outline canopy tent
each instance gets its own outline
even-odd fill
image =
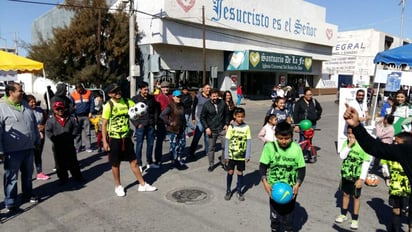
[[[37,73],[41,71],[42,71],[44,79],[45,75],[44,64],[40,62],[23,57],[11,53],[5,52],[0,50],[0,71],[4,71],[6,74],[11,72],[24,73]],[[47,101],[50,102],[50,98],[47,93]]]
[[[399,67],[399,66],[404,65],[412,66],[412,44],[408,44],[399,47],[384,51],[377,53],[377,54],[374,59],[374,63],[376,64],[380,63],[384,64],[389,65],[393,64]],[[377,97],[376,97],[373,110],[372,120],[375,120],[375,114],[377,102]],[[377,93],[379,93],[380,83],[379,81]],[[376,76],[377,65],[376,67],[375,65],[375,75],[373,76]]]
[[[23,57],[10,53],[2,51],[0,51],[0,70],[7,71],[28,72],[34,72],[43,70],[43,63],[36,61]]]
[[[381,52],[380,52],[375,56],[374,61],[375,64],[379,63],[390,64],[394,64],[397,66],[405,65],[412,66],[412,44],[408,44],[403,46],[388,50]]]

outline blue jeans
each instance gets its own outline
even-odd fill
[[[146,127],[136,128],[136,139],[135,150],[137,161],[139,166],[142,166],[142,149],[145,136],[146,136],[147,143],[146,152],[146,161],[149,165],[153,163],[152,153],[153,155],[154,139],[154,130],[153,126],[144,126]]]
[[[190,114],[185,114],[186,124],[186,135],[189,131],[189,129],[194,130],[195,130],[196,127],[191,123]]]
[[[4,184],[5,206],[8,207],[16,207],[19,170],[21,171],[21,185],[22,189],[23,197],[31,197],[32,193],[32,178],[34,167],[33,169],[33,164],[34,150],[30,149],[32,150],[27,150],[12,152],[5,153],[4,160],[4,179],[3,186]]]
[[[291,116],[292,118],[293,112],[293,102],[286,102],[286,108],[288,111],[288,112]]]
[[[194,137],[193,137],[189,151],[189,155],[194,155],[198,144],[200,139],[203,134],[205,134],[204,129],[203,126],[199,120],[196,125]],[[204,151],[206,155],[208,152],[208,145],[209,147],[208,137],[205,135],[204,136]]]
[[[168,134],[170,138],[170,154],[172,155],[172,159],[175,160],[177,160],[181,158],[183,154],[184,149],[186,145],[186,140],[184,132],[180,133],[182,134],[168,133]]]
[[[160,164],[162,159],[163,153],[163,142],[166,136],[167,132],[166,133],[166,128],[164,124],[157,124],[156,133],[155,153],[155,162],[159,164]]]
[[[241,104],[242,95],[239,95],[238,93],[237,98],[237,106],[240,106]]]

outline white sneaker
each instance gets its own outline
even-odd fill
[[[335,222],[338,223],[342,223],[347,220],[348,220],[348,217],[345,215],[340,214],[337,218],[336,216]]]
[[[141,192],[149,192],[156,191],[157,189],[156,187],[149,185],[151,184],[145,183],[145,185],[140,185],[139,183],[138,191]]]
[[[125,195],[124,188],[120,185],[116,187],[115,190],[116,195],[120,197],[124,197]]]
[[[357,230],[359,227],[359,221],[357,220],[352,220],[351,223],[350,229],[355,230]]]

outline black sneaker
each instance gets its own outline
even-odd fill
[[[229,192],[226,192],[226,194],[224,198],[226,200],[230,200],[232,195],[231,191],[227,191]]]
[[[24,202],[37,203],[39,202],[39,198],[37,196],[33,195],[29,196],[23,198]]]
[[[179,160],[176,159],[176,160],[171,161],[173,162],[173,166],[176,168],[180,168],[181,165],[180,164]]]
[[[209,172],[213,172],[213,168],[214,170],[213,166],[209,166],[208,171]]]
[[[237,197],[239,200],[240,201],[244,201],[245,199],[243,195],[244,194],[238,193],[237,192]]]

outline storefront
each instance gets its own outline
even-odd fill
[[[322,62],[331,58],[332,49],[336,42],[337,26],[325,22],[326,14],[325,8],[301,0],[279,1],[262,1],[258,4],[252,1],[244,0],[207,0],[203,1],[193,0],[180,0],[172,1],[161,0],[153,2],[141,1],[137,7],[137,18],[140,40],[138,45],[142,53],[142,79],[152,84],[156,80],[168,80],[176,86],[184,85],[199,87],[203,82],[203,70],[206,70],[206,82],[210,83],[216,88],[235,91],[237,85],[242,84],[245,94],[268,94],[273,85],[280,83],[285,86],[290,85],[296,88],[300,86],[321,87],[321,78]]]

